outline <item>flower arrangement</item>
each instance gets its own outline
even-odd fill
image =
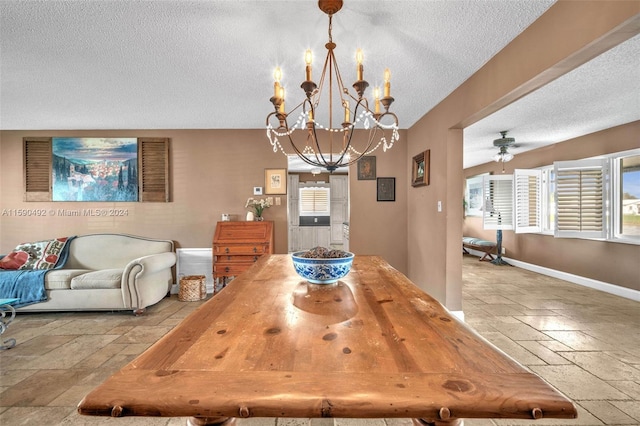
[[[251,196],[247,201],[245,207],[253,210],[258,218],[262,217],[263,212],[265,208],[271,207],[273,205],[269,199],[255,199]]]

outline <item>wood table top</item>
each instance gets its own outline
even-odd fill
[[[290,255],[268,255],[231,282],[226,288],[195,311],[145,352],[86,396],[78,406],[79,413],[89,415],[196,417],[307,417],[448,419],[465,418],[574,418],[578,414],[571,401],[482,338],[380,257],[374,256],[356,256],[350,273],[334,285],[310,285],[294,272]]]

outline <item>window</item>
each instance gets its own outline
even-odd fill
[[[556,185],[555,198],[556,204],[555,237],[606,238],[606,223],[605,219],[607,162],[603,159],[588,160],[558,162],[554,163],[554,171],[556,178]]]
[[[494,176],[488,175],[483,177],[483,194],[484,204],[482,208],[484,229],[492,229],[513,230],[517,233],[525,233],[542,232],[542,208],[542,170],[530,170],[516,169],[513,175],[502,175]]]
[[[614,181],[619,182],[616,186],[620,189],[616,193],[614,199],[614,205],[617,211],[615,215],[614,226],[614,237],[622,239],[632,239],[640,240],[640,154],[615,157],[612,168],[613,170]]]
[[[514,207],[516,215],[515,220],[515,233],[530,233],[542,231],[542,170],[528,170],[516,169],[514,172]]]
[[[497,176],[489,175],[483,177],[483,193],[484,197],[483,216],[483,225],[484,229],[507,230],[513,229],[513,175],[501,175]]]
[[[541,169],[542,179],[542,188],[541,209],[542,221],[541,225],[542,227],[541,232],[547,234],[553,234],[555,229],[555,174],[553,166],[548,166]]]
[[[602,239],[607,241],[640,244],[640,148],[597,158],[572,161],[557,162],[553,165],[534,170],[515,170],[514,175],[514,211],[516,232],[540,232],[560,237],[596,239]],[[533,202],[539,195],[540,203]],[[539,181],[534,175],[539,174]]]
[[[299,188],[299,200],[300,216],[330,216],[330,188],[314,187]]]

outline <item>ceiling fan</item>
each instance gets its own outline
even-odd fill
[[[506,136],[509,131],[500,131],[501,137],[493,141],[493,146],[499,148],[499,152],[492,158],[497,162],[507,162],[513,159],[514,155],[508,152],[508,147],[511,147],[515,145],[515,139],[511,137]]]

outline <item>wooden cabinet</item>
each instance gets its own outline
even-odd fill
[[[273,221],[260,221],[250,222],[231,221],[227,222],[218,222],[216,228],[213,241],[213,279],[222,278],[226,284],[227,277],[237,276],[247,269],[263,255],[273,253],[274,243]]]
[[[330,247],[330,227],[326,226],[295,226],[289,228],[289,251],[294,252],[308,250],[317,246]]]

